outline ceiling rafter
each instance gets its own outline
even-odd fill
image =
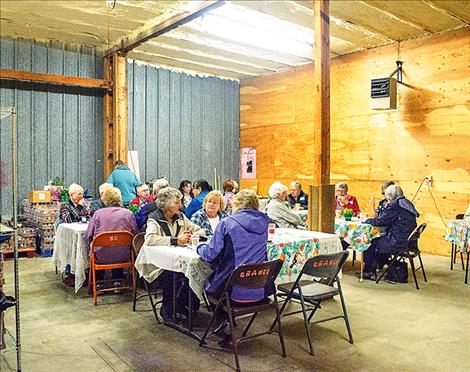
[[[462,17],[447,9],[443,8],[442,7],[441,3],[446,4],[441,1],[440,1],[421,0],[425,3],[432,7],[438,11],[442,12],[442,13],[454,18],[455,19],[465,24],[469,24],[470,18],[470,2],[469,5],[468,19],[463,18]]]

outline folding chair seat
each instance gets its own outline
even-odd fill
[[[464,260],[463,258],[463,254],[460,250],[456,243],[451,243],[451,264],[450,269],[453,270],[453,266],[456,262],[456,259],[457,253],[460,253],[460,255],[462,270],[465,270]],[[455,217],[455,219],[462,219],[464,218],[464,214],[457,214]]]
[[[278,259],[262,263],[241,265],[234,270],[228,280],[223,293],[218,299],[208,295],[209,302],[215,305],[214,312],[201,340],[199,345],[203,346],[208,333],[215,319],[216,312],[221,309],[225,311],[228,315],[231,334],[231,338],[236,365],[236,370],[240,371],[239,357],[238,352],[238,344],[243,341],[256,337],[277,332],[280,340],[282,357],[286,356],[284,340],[282,332],[281,322],[278,302],[276,293],[273,294],[273,299],[268,297],[262,300],[254,302],[238,302],[231,300],[232,291],[234,287],[241,289],[257,289],[264,288],[265,293],[269,293],[269,289],[275,288],[274,283],[282,266],[282,261]],[[252,335],[246,336],[258,313],[263,311],[274,310],[276,318],[273,324],[269,330]],[[240,337],[236,337],[235,318],[253,313]]]
[[[109,231],[107,232],[103,232],[94,237],[91,244],[90,257],[89,286],[89,291],[93,290],[94,305],[97,305],[97,297],[98,293],[103,293],[109,291],[122,290],[124,289],[135,288],[134,252],[131,248],[134,235],[127,231]],[[131,285],[126,285],[109,288],[97,289],[96,271],[118,269],[120,268],[124,269],[127,268],[131,273]],[[95,247],[99,247],[102,249],[113,249],[125,246],[129,246],[129,260],[124,262],[114,263],[97,263],[95,255]]]
[[[162,294],[162,289],[158,287],[157,278],[155,282],[150,283],[144,278],[139,277],[134,288],[133,301],[133,311],[136,311],[136,303],[140,298],[148,296],[151,307],[157,322],[160,324],[161,322],[157,312],[157,305],[163,302],[160,300],[156,300],[158,295]],[[145,233],[141,232],[134,236],[132,244],[134,256],[137,257],[144,242],[145,238]],[[138,294],[138,285],[140,280],[141,284],[142,282],[145,289],[145,293]]]
[[[422,223],[413,230],[407,240],[405,247],[391,257],[390,263],[388,264],[387,269],[388,270],[399,262],[405,262],[406,258],[410,263],[411,267],[416,289],[419,289],[416,272],[421,269],[423,274],[424,281],[427,282],[427,279],[419,248],[418,247],[418,241],[421,235],[425,229],[427,225],[426,223]],[[376,284],[385,276],[386,270],[376,279]],[[415,267],[414,262],[415,257],[419,259],[420,265],[418,268]]]
[[[282,316],[302,313],[309,346],[310,354],[314,355],[312,339],[310,332],[310,325],[324,322],[340,318],[344,318],[349,338],[349,342],[353,344],[353,338],[340,281],[338,276],[350,252],[344,251],[336,253],[320,255],[309,258],[304,265],[296,281],[278,285],[279,296],[286,297],[280,311]],[[318,309],[319,309],[322,301],[336,295],[340,296],[342,308],[342,314],[312,322],[311,320]],[[284,309],[291,300],[301,303],[301,310],[291,312],[283,315]],[[315,280],[322,278],[322,283]],[[306,315],[309,310],[311,312],[309,316]],[[310,279],[303,279],[310,276]],[[336,282],[337,287],[333,286]]]

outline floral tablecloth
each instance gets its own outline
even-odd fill
[[[470,220],[465,220],[459,219],[461,220],[453,220],[449,221],[446,233],[445,239],[459,246],[461,252],[470,252]]]
[[[354,217],[351,221],[347,221],[341,218],[335,220],[335,232],[338,236],[346,241],[355,250],[361,252],[367,250],[370,246],[372,239],[382,236],[384,233],[383,229],[372,225],[363,223],[358,219]]]
[[[282,279],[287,276],[298,275],[307,259],[318,254],[333,253],[342,251],[342,247],[339,239],[336,235],[310,231],[282,228],[277,229],[272,243],[268,243],[267,248],[267,252],[268,260],[272,260],[280,257],[284,262],[283,266],[278,277]]]

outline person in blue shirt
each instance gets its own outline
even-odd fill
[[[207,181],[203,179],[198,179],[200,180],[195,181],[193,185],[193,193],[194,197],[187,207],[184,213],[188,219],[191,219],[192,215],[203,207],[203,201],[206,196],[212,189],[212,188]]]
[[[114,170],[108,178],[106,182],[118,188],[121,192],[123,203],[126,207],[137,195],[136,191],[136,187],[142,184],[141,180],[129,169],[123,161],[119,160],[114,163]]]

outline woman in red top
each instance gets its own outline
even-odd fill
[[[352,209],[356,218],[360,213],[360,209],[357,200],[354,196],[348,194],[348,187],[346,183],[342,182],[335,185],[335,210],[339,210],[343,211],[345,209]]]

